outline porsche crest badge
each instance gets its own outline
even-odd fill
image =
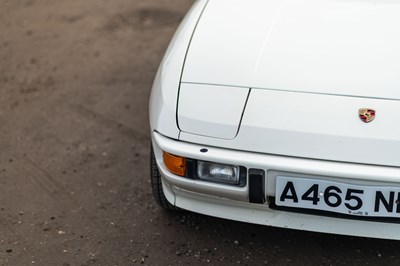
[[[359,109],[359,116],[362,121],[366,123],[368,123],[374,120],[375,118],[375,110],[366,108],[363,108]]]

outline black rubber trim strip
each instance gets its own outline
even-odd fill
[[[265,194],[264,190],[265,180],[265,171],[260,169],[249,169],[249,202],[252,203],[262,204],[265,203]]]
[[[376,222],[387,223],[400,224],[400,218],[380,217],[375,217],[357,216],[337,213],[326,211],[307,209],[289,207],[277,206],[275,203],[275,198],[273,197],[269,197],[269,207],[270,209],[282,211],[296,213],[307,214],[311,215],[324,216],[334,218],[353,220],[365,221],[370,222]]]

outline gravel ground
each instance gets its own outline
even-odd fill
[[[0,254],[0,265],[204,265],[230,265],[234,264],[257,265],[398,265],[400,261],[400,242],[318,234],[239,223],[186,212],[168,213],[159,208],[152,199],[149,178],[149,135],[147,103],[153,78],[164,51],[175,29],[192,2],[188,0],[0,0]]]

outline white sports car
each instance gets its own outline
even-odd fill
[[[151,174],[154,197],[161,206],[168,209],[180,208],[208,215],[245,222],[302,230],[400,240],[400,126],[399,122],[400,104],[400,2],[389,0],[370,1],[312,0],[198,0],[184,19],[169,47],[156,76],[150,100],[150,117],[152,144]]]

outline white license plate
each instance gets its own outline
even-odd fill
[[[277,206],[281,206],[299,208],[327,211],[351,215],[377,217],[395,217],[400,218],[400,187],[372,186],[364,186],[321,180],[289,177],[285,176],[278,176],[276,184],[276,197],[275,202]]]

